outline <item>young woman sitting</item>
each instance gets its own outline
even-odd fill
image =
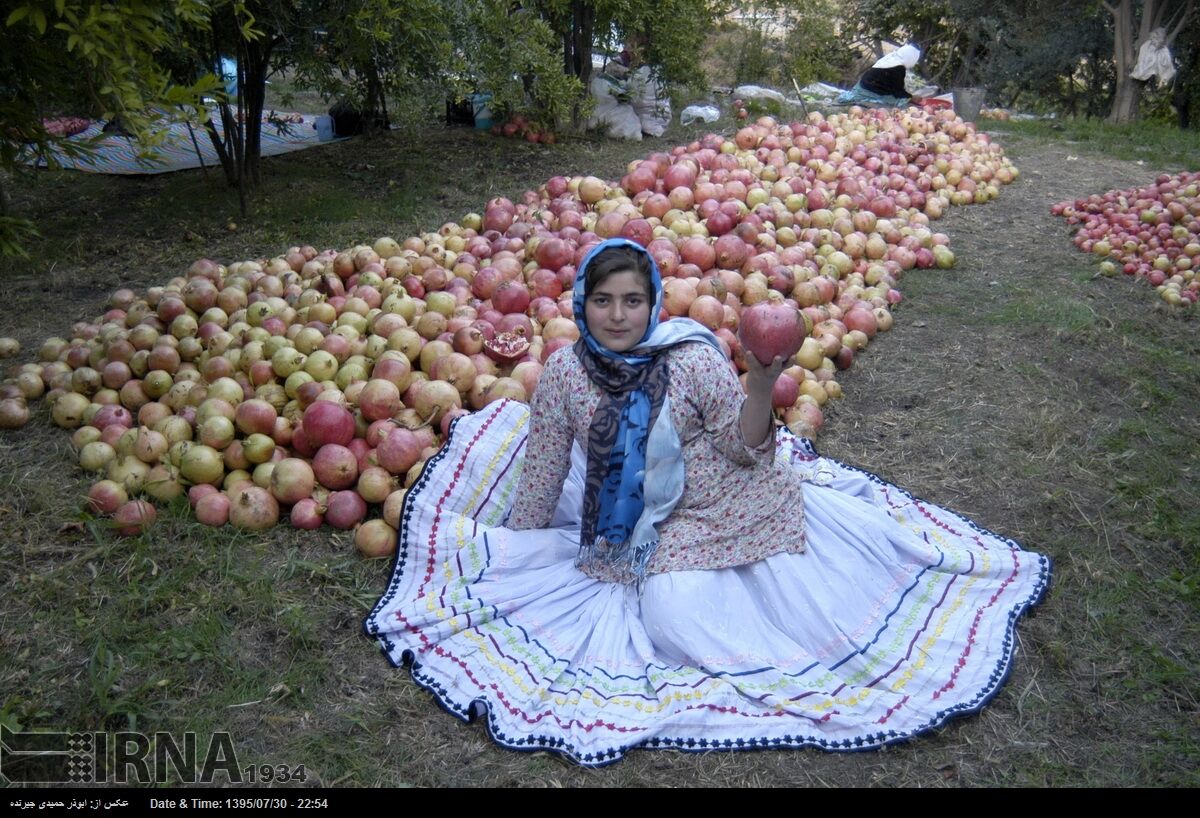
[[[748,354],[745,390],[713,334],[689,319],[661,320],[662,284],[653,260],[639,245],[618,238],[595,246],[579,266],[573,298],[580,341],[550,356],[529,407],[505,400],[456,421],[447,443],[411,488],[402,513],[398,553],[390,584],[364,626],[394,664],[409,663],[414,680],[462,719],[485,717],[494,740],[508,748],[552,750],[586,765],[607,764],[637,746],[699,750],[814,746],[842,751],[903,741],[981,706],[998,690],[1010,669],[1017,615],[1037,601],[1049,581],[1049,561],[867,473],[818,456],[809,442],[774,430],[769,392],[785,361],[762,365]]]

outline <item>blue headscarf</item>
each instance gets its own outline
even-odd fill
[[[604,392],[592,422],[587,449],[588,459],[581,537],[581,562],[598,561],[623,565],[633,579],[642,579],[659,540],[654,525],[666,519],[683,493],[684,470],[681,445],[670,416],[665,351],[681,343],[702,342],[721,350],[718,340],[708,329],[688,318],[679,318],[659,322],[664,296],[660,271],[652,257],[641,245],[626,239],[608,239],[588,252],[578,269],[573,289],[573,311],[581,336],[574,349],[590,379]],[[619,353],[601,345],[587,327],[585,310],[587,270],[598,254],[615,247],[628,247],[648,258],[653,296],[646,332],[632,349]]]

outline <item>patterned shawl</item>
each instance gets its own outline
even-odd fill
[[[573,348],[590,379],[603,393],[591,424],[587,448],[588,462],[584,494],[580,562],[598,561],[623,564],[632,578],[642,579],[659,540],[654,526],[666,518],[682,495],[684,471],[680,440],[671,420],[668,393],[669,373],[665,351],[685,342],[703,342],[721,349],[713,333],[689,318],[658,321],[664,297],[660,273],[652,257],[639,244],[625,239],[610,239],[597,245],[586,255],[577,272],[573,295],[574,316],[582,336]],[[654,298],[646,334],[626,353],[619,353],[602,346],[586,327],[585,292],[587,269],[598,252],[618,245],[633,248],[649,257]]]

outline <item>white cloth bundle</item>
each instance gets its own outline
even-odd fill
[[[619,101],[616,94],[624,90],[618,82],[607,79],[603,76],[594,76],[591,81],[590,90],[591,94],[596,100],[596,107],[587,124],[587,128],[604,128],[609,137],[640,141],[642,137],[642,125],[633,106]]]
[[[874,63],[873,68],[889,68],[902,65],[906,68],[910,69],[914,67],[920,59],[921,51],[911,44],[907,44],[885,55]]]
[[[661,84],[653,77],[649,66],[644,66],[635,70],[629,80],[629,87],[633,107],[640,121],[642,132],[651,136],[660,137],[671,123],[671,111],[670,100]]]
[[[1147,81],[1156,76],[1164,85],[1170,82],[1176,73],[1171,54],[1165,43],[1166,36],[1164,28],[1157,28],[1152,32],[1147,40],[1141,45],[1137,63],[1130,75],[1135,79],[1142,81]]]

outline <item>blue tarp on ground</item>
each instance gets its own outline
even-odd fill
[[[842,92],[836,99],[837,104],[850,105],[864,105],[874,107],[906,107],[912,103],[908,98],[901,98],[878,94],[865,90],[857,83],[852,89]]]
[[[129,137],[111,134],[98,140],[96,153],[91,156],[76,158],[56,154],[57,161],[64,167],[87,172],[126,175],[157,174],[205,166],[219,166],[219,161],[207,132],[202,128],[193,126],[191,134],[186,123],[171,124],[166,140],[157,149],[157,158],[149,160],[139,157],[139,144]],[[262,127],[261,154],[267,156],[300,150],[321,144],[314,122],[320,117],[309,115],[287,115],[300,120],[296,122],[265,121]],[[95,122],[89,128],[70,139],[83,141],[101,136],[103,123]]]

